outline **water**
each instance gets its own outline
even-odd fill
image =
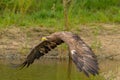
[[[113,70],[117,68],[118,67],[120,67],[119,64],[114,65],[113,63],[115,62],[111,61],[107,61],[109,62],[103,61],[105,62],[101,61],[100,62],[100,66],[102,70],[100,70],[100,72],[101,74],[95,77],[94,76],[90,76],[88,79],[83,73],[79,72],[78,71],[73,63],[71,65],[71,70],[69,66],[68,68],[68,61],[64,60],[60,61],[61,60],[57,60],[51,59],[53,60],[47,59],[43,59],[45,60],[41,60],[37,61],[32,65],[28,68],[25,68],[21,70],[12,68],[7,64],[9,63],[2,63],[1,61],[0,66],[0,80],[105,80],[104,75],[105,75],[104,72],[108,72],[108,71],[113,69]]]

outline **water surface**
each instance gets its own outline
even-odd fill
[[[12,68],[7,64],[9,63],[1,62],[0,65],[0,80],[105,80],[104,75],[107,74],[103,72],[107,72],[113,69],[113,70],[115,69],[116,71],[117,67],[120,67],[118,63],[115,65],[112,64],[115,62],[111,61],[100,61],[100,65],[101,69],[100,71],[100,75],[96,76],[97,77],[91,76],[89,78],[84,75],[83,73],[78,71],[73,63],[71,65],[71,68],[67,66],[70,66],[70,65],[68,65],[68,61],[66,60],[57,60],[51,59],[53,60],[47,59],[43,59],[45,60],[41,60],[37,61],[32,65],[28,68],[25,68],[21,70]]]

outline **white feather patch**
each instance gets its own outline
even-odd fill
[[[76,53],[76,51],[75,50],[71,50],[71,53],[72,55]]]

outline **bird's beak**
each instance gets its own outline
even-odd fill
[[[46,37],[42,37],[41,40],[42,41],[46,41],[48,39]]]

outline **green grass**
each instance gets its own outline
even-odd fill
[[[58,28],[62,30],[64,30],[63,27],[64,26],[63,9],[62,0],[0,0],[0,27],[7,27],[12,25],[19,26],[39,26],[54,27]],[[69,22],[70,26],[74,26],[79,24],[96,23],[119,23],[120,21],[120,4],[119,6],[120,1],[118,0],[72,0],[68,5],[68,10]]]

